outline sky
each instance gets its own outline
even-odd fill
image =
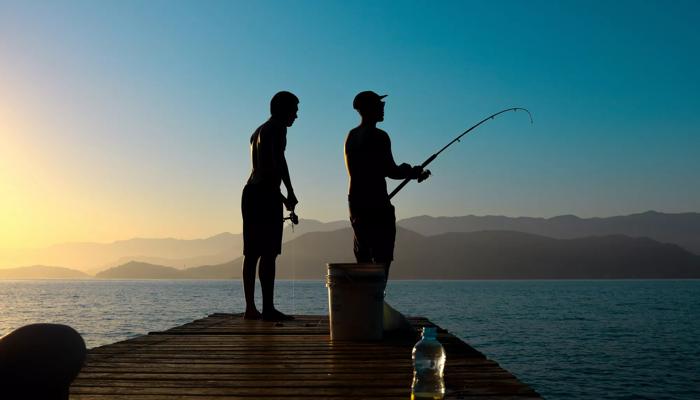
[[[565,214],[601,217],[655,210],[665,212],[700,212],[700,94],[700,3],[695,1],[653,2],[540,1],[458,2],[398,1],[6,1],[0,0],[0,249],[29,248],[74,241],[107,242],[135,237],[205,238],[225,231],[241,232],[240,195],[250,171],[249,136],[269,115],[269,98],[279,90],[291,90],[301,99],[298,121],[288,131],[287,157],[302,217],[328,221],[347,218],[347,180],[342,151],[345,134],[360,121],[351,105],[354,94],[367,89],[386,95],[386,117],[380,127],[390,133],[395,160],[417,164],[483,117],[507,107],[527,107],[533,114],[534,124],[522,113],[508,113],[480,127],[440,156],[430,167],[434,175],[424,183],[408,185],[394,200],[398,219],[413,216],[497,215],[547,217]]]

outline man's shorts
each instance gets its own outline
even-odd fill
[[[396,235],[396,221],[394,207],[390,204],[378,207],[362,207],[354,206],[351,202],[350,207],[350,217],[351,223],[354,233],[354,250],[356,258],[358,262],[374,262],[381,263],[393,261],[394,244]]]
[[[243,238],[244,244],[243,255],[248,256],[277,255],[281,253],[281,248],[283,228],[283,206],[281,193],[277,190],[265,187],[261,185],[247,184],[243,190],[241,206],[243,219]]]

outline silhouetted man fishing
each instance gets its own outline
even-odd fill
[[[362,119],[360,125],[349,132],[345,142],[345,160],[350,180],[348,198],[351,224],[354,232],[354,253],[358,263],[380,263],[385,265],[385,276],[388,280],[389,267],[392,261],[396,232],[394,207],[390,202],[385,178],[400,179],[413,179],[424,180],[430,174],[420,166],[413,167],[405,163],[397,166],[392,155],[390,138],[387,133],[375,126],[384,119],[384,97],[370,91],[365,91],[358,94],[353,101],[353,108],[357,110]]]
[[[283,204],[290,212],[294,211],[297,201],[291,182],[285,155],[287,127],[291,127],[297,117],[299,99],[293,93],[282,91],[274,95],[270,104],[271,118],[256,129],[250,140],[251,146],[252,172],[243,190],[242,203],[244,250],[244,258],[242,274],[246,305],[244,318],[276,321],[294,319],[274,308],[274,299],[275,261],[281,250],[283,227]],[[256,266],[259,260],[259,278],[261,283],[263,302],[263,310],[262,314],[257,310],[254,300]],[[281,182],[286,186],[287,197],[283,196],[280,190]]]

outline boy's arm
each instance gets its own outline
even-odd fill
[[[289,211],[293,211],[298,201],[295,195],[291,182],[290,178],[287,164],[286,159],[282,153],[281,168],[282,180],[287,190],[287,195],[286,199],[283,195],[283,201],[286,207]]]
[[[415,168],[406,163],[399,165],[395,163],[391,149],[391,141],[387,134],[385,137],[384,166],[386,176],[392,179],[405,179],[410,177],[413,178],[419,173]]]
[[[286,138],[282,137],[278,146],[276,146],[277,154],[275,158],[277,161],[277,166],[279,167],[282,181],[287,190],[287,197],[282,196],[283,202],[288,211],[294,211],[295,207],[298,202],[293,189],[291,181],[287,162],[284,154],[286,147]]]

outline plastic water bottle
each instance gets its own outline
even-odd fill
[[[439,400],[444,398],[445,389],[443,373],[446,357],[444,349],[437,339],[437,329],[434,327],[424,327],[422,331],[422,336],[421,340],[417,342],[412,351],[412,356],[414,367],[414,374],[411,397],[412,400],[425,399]]]

